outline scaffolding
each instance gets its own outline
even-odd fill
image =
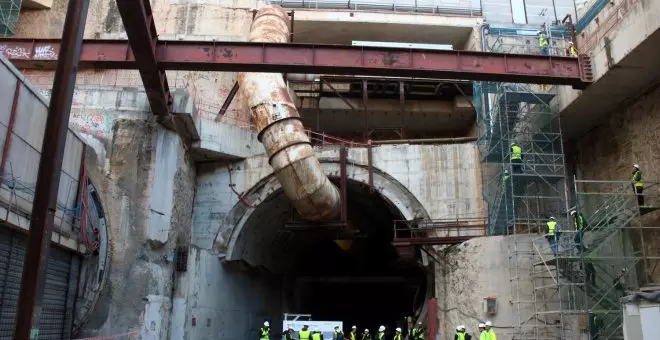
[[[22,0],[0,0],[0,36],[5,37],[9,37],[14,35],[16,30],[16,26],[20,12]]]
[[[659,238],[645,222],[644,215],[655,210],[651,194],[646,194],[649,207],[637,208],[637,199],[630,182],[602,182],[578,180],[567,181],[559,110],[553,102],[557,90],[552,86],[483,82],[473,84],[479,129],[478,143],[483,169],[483,196],[488,205],[488,235],[510,235],[509,251],[512,303],[517,315],[513,339],[561,339],[565,340],[590,339],[619,339],[621,335],[622,315],[619,299],[623,294],[654,284],[655,271],[659,257],[648,249],[659,249],[647,243]],[[493,52],[520,53],[540,53],[537,37],[518,36],[499,29],[487,37],[486,45]],[[550,54],[563,55],[569,37],[560,28],[553,27]],[[558,223],[556,256],[548,245],[547,222],[553,216]],[[578,210],[588,222],[581,232],[576,231],[574,219],[570,213]],[[522,162],[511,160],[512,142],[522,147]]]

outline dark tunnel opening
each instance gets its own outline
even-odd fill
[[[276,192],[258,206],[244,227],[254,228],[252,233],[241,232],[239,239],[243,245],[244,260],[254,267],[264,267],[284,282],[282,313],[310,314],[315,321],[342,321],[347,332],[353,324],[362,332],[367,327],[373,332],[382,324],[391,329],[405,326],[405,318],[414,315],[423,305],[428,287],[426,270],[422,267],[419,253],[413,258],[400,256],[392,243],[394,221],[405,219],[398,209],[377,192],[371,192],[364,183],[349,181],[347,191],[349,232],[339,231],[332,222],[321,225],[312,225],[302,220],[295,214],[283,192]],[[349,239],[348,243],[335,242],[338,238]]]

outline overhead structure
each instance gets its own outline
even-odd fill
[[[264,146],[269,158],[269,162],[286,195],[303,219],[311,221],[328,220],[338,217],[340,205],[339,192],[323,171],[305,131],[296,107],[291,98],[282,74],[278,73],[261,73],[248,72],[239,74],[238,83],[247,100],[251,113],[252,121],[258,132],[258,139]],[[281,7],[267,6],[258,11],[251,26],[249,41],[256,42],[284,43],[288,41],[290,29],[288,15]]]
[[[592,82],[588,58],[579,58],[466,51],[431,50],[333,45],[209,41],[156,41],[154,45],[154,59],[149,58],[150,66],[140,65],[140,70],[171,70],[245,72],[260,72],[409,77],[568,85],[582,89]],[[118,40],[86,40],[83,45],[80,65],[80,69],[139,69],[136,60],[140,58],[131,49],[130,42]],[[39,39],[0,39],[0,44],[25,53],[7,54],[5,49],[5,54],[19,69],[53,69],[59,53],[59,40]]]
[[[22,0],[0,0],[0,37],[5,36],[3,37],[13,36],[16,30],[16,26],[20,13],[22,2]]]

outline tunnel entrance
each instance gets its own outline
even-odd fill
[[[282,191],[276,191],[258,205],[243,226],[234,246],[239,258],[251,267],[262,267],[282,280],[282,313],[312,314],[314,320],[343,321],[346,329],[356,324],[361,333],[366,327],[374,332],[382,323],[391,329],[404,326],[406,317],[414,315],[423,305],[428,287],[427,272],[419,259],[419,254],[413,257],[400,255],[392,244],[394,221],[404,219],[402,213],[378,192],[372,192],[363,183],[349,180],[347,188],[348,210],[348,229],[341,232],[336,223],[328,223],[318,226],[303,222],[296,214]]]

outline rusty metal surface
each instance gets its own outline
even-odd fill
[[[317,221],[333,219],[339,214],[339,191],[328,179],[315,155],[308,136],[305,131],[296,108],[290,96],[282,75],[277,73],[240,73],[238,80],[240,89],[247,99],[251,112],[252,121],[259,133],[259,139],[265,147],[276,177],[280,182],[286,195],[303,219]],[[288,43],[290,26],[287,12],[278,6],[268,6],[256,12],[249,36],[249,42]]]
[[[44,289],[46,278],[46,267],[50,246],[55,214],[57,210],[57,195],[60,183],[61,171],[68,129],[68,125],[73,96],[78,61],[80,57],[85,24],[90,0],[69,0],[62,36],[61,54],[57,64],[46,122],[32,211],[31,220],[21,282],[14,334],[14,339],[26,340],[31,338],[33,327],[38,332],[44,297]]]
[[[214,71],[223,72],[272,72],[283,73],[353,75],[440,79],[448,79],[568,85],[578,88],[585,88],[594,80],[581,70],[591,62],[585,58],[512,54],[468,51],[458,51],[388,48],[368,48],[360,46],[245,42],[201,41],[156,41],[155,56],[160,70]],[[12,39],[2,38],[0,44],[4,48],[3,52],[19,69],[53,69],[61,48],[59,39]],[[136,58],[127,42],[122,40],[86,40],[84,45],[79,69],[137,69]]]

